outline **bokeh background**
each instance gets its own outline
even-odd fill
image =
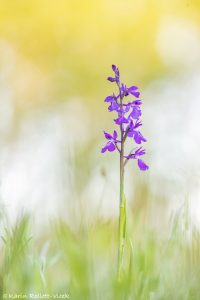
[[[56,0],[0,0],[0,299],[7,293],[69,293],[73,300],[115,299],[140,300],[200,300],[200,235],[199,231],[200,219],[200,132],[199,127],[200,105],[200,0]],[[121,80],[127,84],[139,86],[143,103],[143,135],[147,137],[145,162],[151,167],[147,172],[140,172],[134,162],[127,164],[125,185],[127,204],[127,235],[125,246],[122,282],[116,282],[118,237],[119,183],[119,159],[117,153],[99,153],[105,143],[103,129],[109,132],[114,129],[114,114],[108,113],[104,98],[115,90],[115,86],[105,79],[111,74],[111,64],[116,64],[121,72]]]
[[[111,64],[115,64],[120,68],[122,80],[128,85],[139,85],[143,102],[143,133],[148,138],[146,162],[150,165],[150,171],[140,174],[134,162],[128,164],[126,176],[126,188],[127,198],[130,206],[138,201],[140,206],[146,200],[145,189],[151,194],[152,204],[152,222],[160,229],[173,210],[180,209],[186,199],[189,200],[191,220],[196,224],[200,224],[199,154],[200,138],[199,124],[200,94],[200,2],[196,0],[127,0],[123,1],[113,0],[80,1],[60,0],[56,1],[40,0],[29,1],[25,0],[0,0],[0,187],[1,207],[12,223],[21,212],[28,212],[34,216],[35,225],[42,223],[46,224],[53,218],[63,217],[73,227],[82,222],[90,222],[94,216],[104,219],[116,218],[118,211],[118,202],[119,182],[117,153],[100,155],[100,149],[104,145],[103,130],[112,131],[114,115],[108,113],[103,99],[113,92],[113,85],[105,80],[111,73]]]

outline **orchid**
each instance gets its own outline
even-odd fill
[[[111,82],[116,84],[118,88],[118,95],[113,94],[106,97],[104,101],[109,104],[108,109],[109,112],[115,112],[117,115],[114,121],[119,130],[119,135],[115,129],[112,135],[104,131],[104,135],[107,141],[105,146],[101,149],[101,153],[118,151],[120,155],[120,202],[119,225],[119,240],[118,263],[118,279],[120,280],[121,276],[125,237],[126,227],[126,200],[124,192],[124,177],[125,165],[132,159],[137,161],[137,166],[141,171],[145,171],[149,169],[148,165],[140,157],[145,155],[146,151],[142,146],[138,147],[139,146],[134,147],[132,151],[128,154],[125,153],[125,145],[128,140],[135,143],[136,145],[140,145],[148,140],[142,135],[139,129],[142,125],[141,117],[142,113],[141,109],[142,101],[139,99],[140,93],[137,86],[128,87],[123,83],[121,83],[119,69],[114,65],[111,66],[115,76],[110,76],[106,79]],[[129,101],[126,99],[131,98]]]
[[[105,138],[110,141],[105,145],[106,146],[102,148],[101,152],[103,153],[107,151],[108,150],[110,152],[114,151],[116,149],[117,145],[117,143],[121,143],[119,142],[121,141],[117,140],[118,135],[116,131],[113,132],[113,135],[110,134],[105,132],[104,130],[104,132]]]
[[[111,136],[104,132],[105,138],[110,141],[102,148],[101,152],[103,153],[107,151],[112,152],[117,149],[117,143],[125,144],[126,138],[131,138],[136,144],[140,144],[147,141],[147,140],[138,129],[142,126],[141,118],[140,120],[142,114],[141,109],[142,101],[139,99],[140,93],[137,86],[132,86],[128,88],[124,83],[121,83],[119,69],[114,65],[112,65],[112,69],[114,73],[114,77],[109,76],[107,79],[111,82],[115,82],[118,86],[119,94],[117,95],[113,94],[106,97],[104,102],[109,103],[108,110],[110,112],[116,112],[117,116],[114,120],[115,124],[119,126],[119,130],[121,133],[121,139],[117,140],[118,135],[115,129],[113,136]],[[137,165],[141,171],[146,171],[149,167],[143,162],[138,158],[133,153],[128,156],[123,153],[123,157],[127,159],[133,158],[137,160]],[[124,101],[128,96],[133,97],[130,102]],[[120,153],[123,152],[119,150]],[[123,150],[124,153],[124,146]]]

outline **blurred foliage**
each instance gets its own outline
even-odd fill
[[[4,246],[2,247],[1,290],[4,294],[12,293],[27,294],[31,293],[70,294],[71,299],[132,299],[140,300],[151,299],[178,299],[182,300],[199,299],[200,295],[199,281],[200,277],[200,234],[187,220],[187,206],[180,209],[179,214],[173,216],[171,223],[171,229],[167,235],[159,234],[151,227],[144,225],[143,221],[134,218],[133,214],[129,212],[129,226],[125,250],[124,269],[123,277],[120,283],[116,280],[117,235],[116,237],[117,226],[116,222],[104,222],[99,219],[94,219],[90,226],[86,225],[72,231],[65,222],[60,220],[51,225],[51,229],[41,239],[30,234],[29,218],[27,216],[21,217],[12,229],[8,223],[2,236]]]

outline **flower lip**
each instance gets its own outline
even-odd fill
[[[115,144],[113,142],[109,141],[101,150],[101,153],[103,153],[107,151],[108,149],[109,152],[113,152],[116,148]]]
[[[133,133],[133,137],[135,141],[137,144],[141,144],[142,142],[146,142],[147,141],[140,132],[141,131],[134,131]]]
[[[145,162],[140,159],[138,159],[137,163],[138,161],[138,167],[139,167],[141,171],[145,171],[149,169],[149,166],[144,163]]]

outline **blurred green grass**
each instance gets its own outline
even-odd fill
[[[125,250],[123,277],[120,283],[116,280],[117,265],[117,220],[104,221],[94,218],[90,224],[81,224],[80,227],[72,230],[62,219],[52,222],[49,229],[38,236],[31,234],[31,217],[25,215],[20,217],[14,226],[5,223],[4,231],[2,235],[1,258],[1,294],[15,293],[21,294],[38,293],[59,294],[69,293],[72,299],[139,299],[143,300],[150,299],[178,299],[182,300],[191,299],[200,300],[200,234],[190,223],[187,212],[187,205],[183,206],[176,215],[172,217],[168,225],[168,232],[164,234],[161,230],[159,234],[149,223],[150,205],[144,204],[142,209],[137,207],[128,210],[128,229]]]

